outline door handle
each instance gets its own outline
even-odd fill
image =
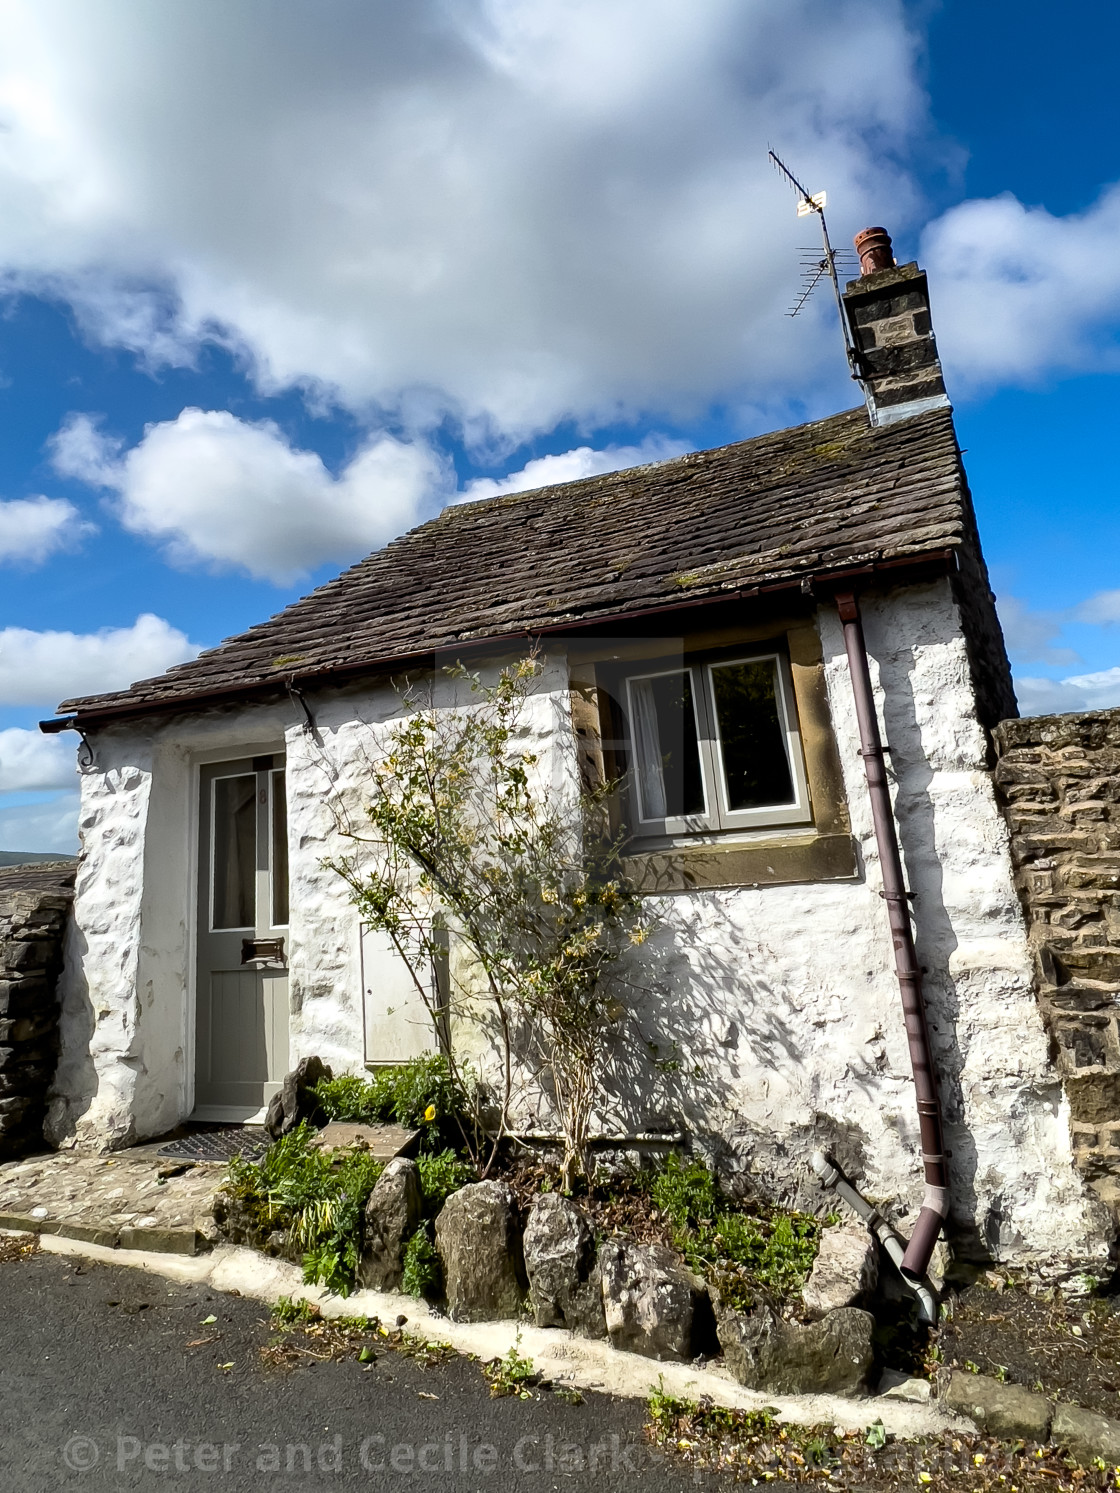
[[[252,962],[284,963],[284,937],[261,939],[242,939],[241,961],[243,965]]]

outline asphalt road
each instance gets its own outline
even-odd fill
[[[274,1368],[260,1358],[273,1333],[263,1306],[196,1286],[179,1286],[139,1271],[44,1254],[0,1264],[0,1489],[7,1493],[106,1493],[137,1489],[213,1490],[217,1493],[260,1493],[264,1490],[528,1490],[582,1488],[657,1493],[727,1485],[654,1458],[642,1440],[643,1405],[596,1395],[573,1407],[548,1392],[530,1401],[491,1399],[478,1365],[459,1358],[427,1368],[390,1348],[372,1362],[303,1360],[295,1369]]]

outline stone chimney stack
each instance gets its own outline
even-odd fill
[[[926,274],[914,263],[896,266],[889,234],[881,227],[871,227],[858,234],[853,240],[861,261],[861,278],[848,282],[843,299],[855,349],[857,371],[864,386],[872,425],[890,424],[936,408],[950,408],[933,334]]]

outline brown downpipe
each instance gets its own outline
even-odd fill
[[[943,1135],[941,1110],[921,982],[893,812],[859,606],[854,592],[843,592],[835,597],[843,627],[882,876],[915,1088],[926,1189],[918,1219],[900,1265],[902,1273],[914,1281],[924,1278],[949,1205],[949,1175]]]

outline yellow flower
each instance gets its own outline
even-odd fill
[[[431,1122],[436,1118],[437,1110],[435,1104],[429,1104],[424,1113],[424,1121]]]

